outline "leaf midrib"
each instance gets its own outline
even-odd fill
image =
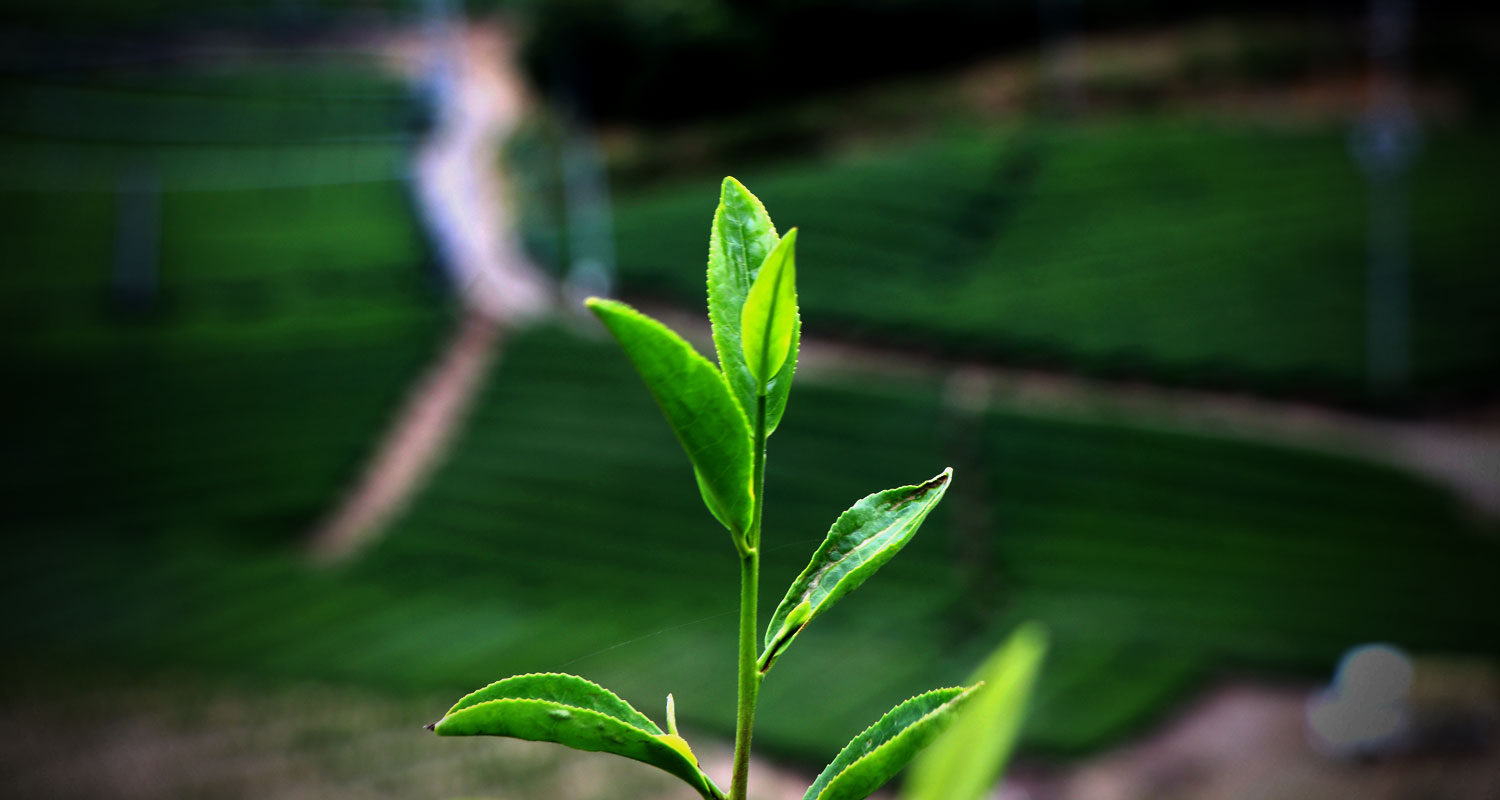
[[[870,536],[866,537],[844,555],[836,560],[829,562],[812,577],[805,592],[798,596],[797,601],[810,600],[812,595],[823,582],[824,577],[836,567],[844,564],[889,533],[893,529],[908,521],[898,519]],[[813,608],[814,615],[825,605],[832,593],[831,588]],[[875,555],[888,548],[894,543],[893,539],[884,539],[882,544],[875,551]],[[847,577],[852,570],[845,572],[842,577]],[[863,560],[869,561],[868,557]]]
[[[449,715],[445,715],[445,719],[451,717],[468,713],[474,710],[501,704],[533,704],[558,707],[566,709],[570,712],[577,712],[609,719],[653,738],[665,734],[659,730],[654,732],[640,727],[629,720],[601,710],[576,705],[561,701],[542,698],[514,697],[506,697],[489,700],[465,707]]]

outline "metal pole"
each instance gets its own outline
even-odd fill
[[[111,285],[113,299],[119,307],[131,312],[145,312],[155,304],[159,291],[159,278],[161,186],[158,176],[149,165],[138,164],[121,172],[117,186],[116,232]]]
[[[1371,89],[1366,119],[1355,130],[1351,148],[1368,181],[1367,304],[1365,337],[1367,377],[1370,388],[1377,393],[1399,392],[1409,384],[1412,370],[1411,331],[1409,211],[1406,176],[1418,145],[1418,131],[1408,96],[1406,59],[1411,21],[1410,0],[1372,0],[1370,11]]]

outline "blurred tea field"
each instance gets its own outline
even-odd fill
[[[653,716],[670,690],[686,723],[725,735],[732,729],[735,566],[728,540],[703,509],[677,445],[625,360],[592,329],[555,321],[510,339],[451,455],[387,535],[347,566],[313,567],[302,549],[307,532],[346,487],[454,319],[410,206],[401,168],[417,117],[403,89],[364,74],[261,71],[5,86],[6,100],[40,109],[0,122],[1,204],[11,256],[0,282],[8,434],[0,465],[8,554],[0,562],[1,633],[10,663],[151,676],[167,670],[275,686],[334,681],[397,696],[450,696],[513,672],[567,670],[604,683]],[[1496,524],[1469,516],[1446,492],[1388,468],[1292,449],[1103,420],[950,407],[932,380],[874,378],[801,384],[771,450],[764,592],[768,612],[839,512],[866,493],[959,468],[952,494],[905,553],[783,658],[764,690],[757,740],[772,752],[814,765],[894,703],[934,684],[957,681],[1020,619],[1042,619],[1057,637],[1026,741],[1035,753],[1072,754],[1099,747],[1164,714],[1192,688],[1223,674],[1319,677],[1347,646],[1377,639],[1417,650],[1499,655]],[[1361,382],[1362,181],[1338,132],[1283,132],[1152,118],[986,132],[966,130],[824,162],[786,161],[739,176],[805,238],[800,274],[807,329],[1011,361],[1277,391]],[[1477,198],[1500,167],[1478,137],[1437,131],[1412,178],[1417,387],[1492,387],[1500,346],[1486,204]],[[701,307],[704,239],[716,192],[707,181],[633,187],[614,209],[625,292]],[[140,202],[159,219],[156,280],[120,287],[118,241]]]
[[[350,566],[311,568],[296,547],[301,528],[318,509],[293,492],[267,492],[258,449],[202,448],[204,430],[167,428],[139,464],[110,440],[80,440],[67,457],[85,464],[115,463],[101,472],[126,489],[105,508],[84,488],[21,527],[1,583],[11,608],[6,639],[26,652],[140,668],[165,666],[271,679],[344,681],[399,691],[472,688],[505,673],[559,669],[585,673],[647,709],[672,690],[685,719],[720,733],[732,729],[733,562],[724,537],[699,506],[675,442],[626,365],[609,346],[559,330],[540,330],[512,343],[458,449],[391,533]],[[952,501],[898,560],[786,657],[767,686],[760,735],[772,750],[794,755],[828,752],[892,703],[932,683],[956,680],[1017,620],[1037,617],[1052,626],[1059,641],[1028,741],[1042,750],[1070,752],[1099,745],[1167,708],[1185,687],[1225,669],[1316,675],[1351,643],[1384,638],[1419,650],[1468,651],[1494,643],[1496,588],[1486,577],[1500,541],[1459,513],[1445,494],[1385,469],[1288,450],[1113,425],[990,412],[976,423],[985,455],[957,478]],[[837,513],[872,487],[914,483],[960,458],[935,385],[803,386],[775,442],[776,464],[769,476],[767,595],[794,576]],[[979,565],[954,515],[975,505],[985,507]],[[206,474],[239,487],[220,496],[203,488]],[[250,433],[261,429],[249,414],[224,419]],[[275,454],[291,469],[302,456],[290,450]],[[343,411],[332,401],[321,408],[331,424]]]
[[[196,71],[144,70],[4,85],[4,101],[35,112],[6,118],[0,143],[0,211],[7,221],[10,261],[0,280],[0,316],[13,432],[5,464],[8,528],[31,532],[62,509],[80,511],[130,530],[237,508],[250,515],[319,506],[338,491],[441,334],[444,315],[402,179],[412,104],[406,88],[363,69],[292,62]],[[124,243],[147,254],[148,272],[132,265]]]
[[[936,350],[1125,377],[1355,400],[1364,392],[1368,182],[1351,152],[1349,131],[1328,126],[1281,127],[1206,117],[1146,115],[1066,124],[1019,123],[1000,131],[959,128],[933,140],[799,163],[763,164],[738,176],[764,200],[780,227],[800,226],[807,269],[798,284],[810,332],[837,337],[857,336]],[[1488,130],[1437,130],[1428,135],[1409,177],[1413,382],[1418,392],[1492,390],[1500,361],[1500,286],[1490,268],[1495,243],[1488,189],[1500,176],[1500,159]],[[703,220],[713,212],[715,178],[633,190],[622,199],[616,221],[620,267],[625,285],[688,304],[702,295],[701,276],[680,266],[702,260]]]

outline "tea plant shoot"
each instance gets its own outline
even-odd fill
[[[655,766],[683,780],[707,800],[746,800],[750,752],[759,688],[805,629],[906,547],[954,479],[951,468],[925,480],[868,495],[840,515],[778,605],[763,636],[756,630],[767,446],[785,411],[797,364],[801,330],[796,289],[796,228],[779,235],[762,203],[734,178],[725,178],[711,226],[707,275],[708,308],[717,367],[671,329],[620,302],[592,297],[586,303],[630,359],[686,453],[707,511],[725,528],[741,569],[735,750],[727,794],[704,770],[677,728],[674,698],[666,699],[666,730],[610,691],[575,675],[548,673],[507,677],[463,697],[430,728],[442,736],[491,735],[557,743],[581,750],[608,752]],[[970,685],[935,689],[902,702],[849,742],[808,788],[803,800],[861,800],[877,790],[959,719],[968,704],[989,711],[963,717],[964,742],[945,740],[924,765],[917,791],[921,797],[977,798],[994,778],[1015,737],[1017,722],[1045,643],[1035,628],[1022,628]],[[961,769],[971,745],[986,754],[977,768]],[[980,677],[1003,684],[991,696]]]

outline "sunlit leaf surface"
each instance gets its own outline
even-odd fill
[[[565,674],[549,673],[522,675],[501,680],[462,698],[431,729],[442,736],[492,735],[561,744],[579,750],[611,753],[655,766],[684,780],[708,800],[719,800],[723,795],[702,771],[681,737],[663,732],[659,726],[611,692],[583,678]]]
[[[737,541],[742,540],[751,519],[751,444],[748,424],[720,372],[679,336],[656,321],[621,303],[592,297],[587,304],[620,343],[658,403],[694,467],[704,500],[716,519],[725,524]]]
[[[792,229],[766,259],[754,281],[742,312],[742,341],[746,363],[758,386],[763,386],[778,375],[788,358],[798,318],[795,285],[795,248],[797,229]]]
[[[803,800],[862,800],[881,787],[906,765],[920,750],[931,742],[951,724],[957,711],[970,698],[977,687],[958,687],[933,690],[903,702],[849,742],[807,790]]]
[[[774,225],[761,202],[734,178],[726,178],[722,185],[720,202],[716,210],[711,229],[707,279],[709,315],[721,368],[731,387],[735,398],[748,417],[756,407],[758,394],[756,381],[746,363],[741,334],[742,311],[758,271],[779,241]],[[766,399],[766,425],[768,434],[776,429],[784,410],[795,370],[800,337],[799,320],[794,322],[791,347],[785,365],[768,388]]]
[[[794,581],[773,616],[766,635],[766,648],[761,660],[762,671],[768,669],[805,626],[839,599],[859,586],[906,545],[914,535],[925,518],[944,496],[952,476],[951,467],[923,484],[892,489],[867,496],[839,516],[809,564]]]

